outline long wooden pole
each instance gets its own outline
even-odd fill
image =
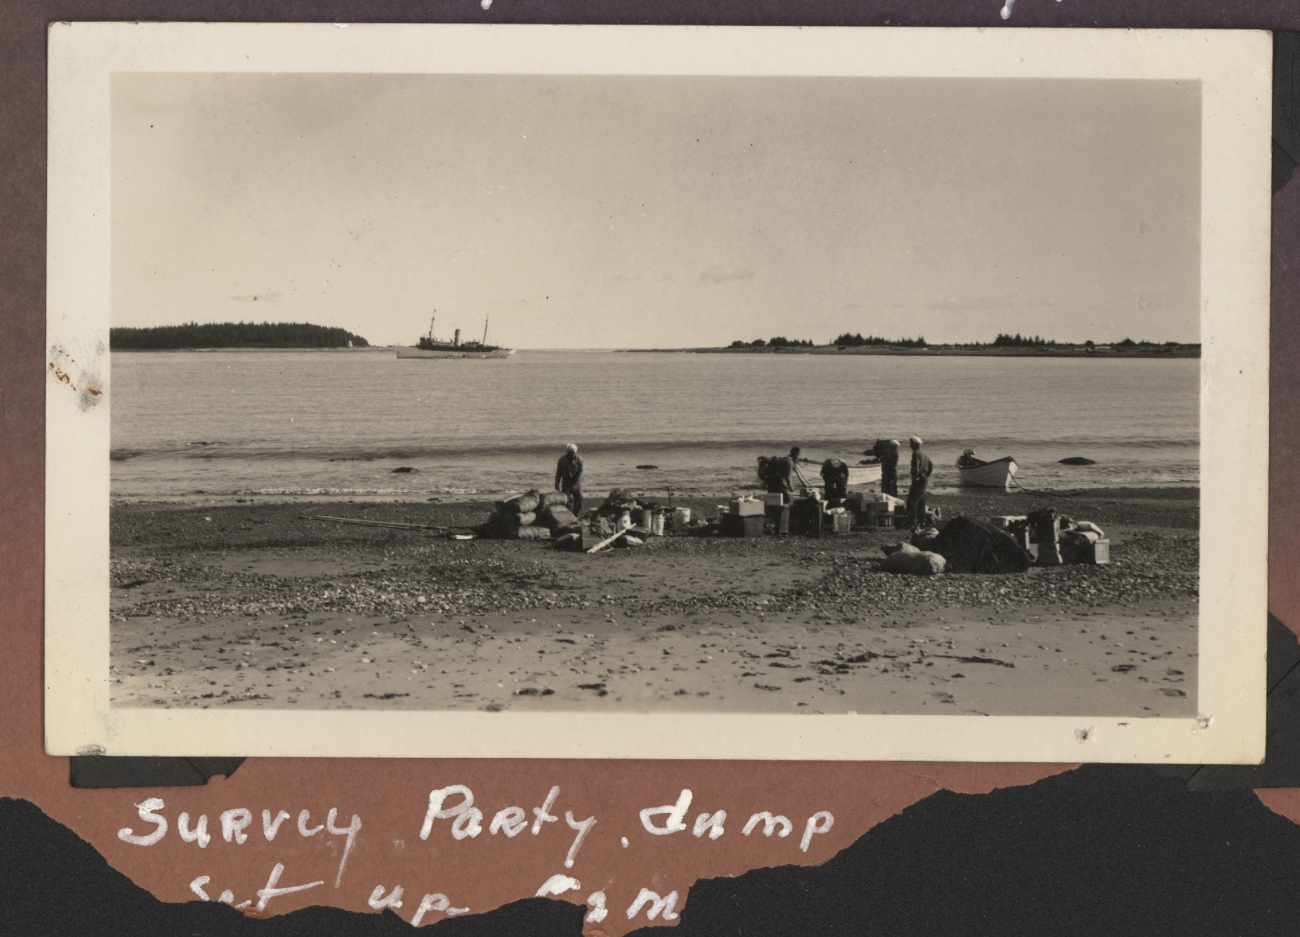
[[[591,554],[596,552],[611,544],[619,538],[629,534],[649,535],[651,532],[638,526],[632,526],[621,530],[587,550],[586,552]]]
[[[324,520],[357,525],[404,529],[448,531],[456,528],[440,526],[412,524],[397,522],[388,522],[330,516],[306,515],[308,519]]]

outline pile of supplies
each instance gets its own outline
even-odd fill
[[[1090,564],[1109,564],[1109,542],[1100,527],[1089,521],[1075,521],[1045,508],[1023,516],[995,517],[985,521],[959,516],[937,526],[921,528],[906,542],[881,546],[887,558],[881,568],[883,572],[931,575],[943,572],[1001,574],[1026,572],[1031,565]]]
[[[566,495],[556,492],[541,493],[535,488],[523,494],[495,504],[494,512],[481,530],[482,535],[513,539],[548,539],[578,532],[580,528],[578,520],[569,508]]]
[[[581,548],[590,553],[609,547],[621,548],[643,546],[647,537],[664,535],[667,527],[667,513],[656,504],[639,499],[626,489],[615,489],[593,513],[589,521],[582,526],[577,537],[557,539],[556,548]],[[689,509],[679,509],[676,514],[682,524],[689,522]]]

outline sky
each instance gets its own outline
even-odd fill
[[[189,322],[300,321],[345,328],[376,344],[413,344],[437,314],[437,337],[480,337],[490,316],[488,341],[518,348],[699,347],[778,336],[827,343],[843,331],[942,342],[991,341],[999,332],[1033,334],[1062,341],[1199,341],[1200,89],[1197,82],[1089,80],[625,76],[118,74],[112,84],[112,323],[139,327]]]

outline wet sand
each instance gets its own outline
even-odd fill
[[[122,504],[113,506],[112,705],[154,707],[538,710],[1184,716],[1196,714],[1198,494],[1193,488],[1028,494],[938,494],[931,499],[947,516],[1021,513],[1044,504],[1103,526],[1112,542],[1112,565],[1036,568],[1023,575],[893,576],[879,572],[880,546],[903,532],[867,531],[828,537],[669,537],[592,556],[551,550],[545,542],[451,540],[439,532],[356,526],[308,518],[320,514],[448,526],[477,524],[490,509],[483,503]],[[722,499],[706,497],[690,505],[708,515]]]

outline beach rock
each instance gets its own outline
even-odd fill
[[[930,549],[946,558],[948,571],[958,573],[1023,573],[1030,567],[1031,557],[1012,537],[989,523],[966,517],[958,517],[951,520],[944,529],[930,544]]]
[[[887,556],[881,568],[883,572],[897,574],[924,575],[934,575],[944,572],[946,561],[944,557],[936,553],[919,551],[915,552],[905,552],[901,551]]]
[[[393,469],[390,473],[399,474],[404,474],[417,473],[420,471],[414,467],[402,466]]]
[[[641,470],[655,470],[659,468],[657,465],[649,464],[636,465],[636,469]]]
[[[1084,457],[1070,457],[1059,460],[1058,464],[1071,465],[1076,465],[1080,466],[1085,465],[1092,465],[1096,464],[1095,460]]]

